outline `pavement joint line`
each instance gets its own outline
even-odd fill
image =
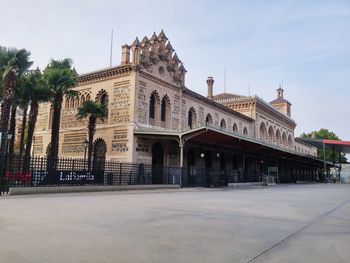
[[[348,199],[341,203],[341,204],[326,212],[317,217],[313,220],[307,224],[296,231],[292,233],[286,237],[276,243],[263,251],[246,262],[246,263],[250,263],[255,261],[256,259],[270,251],[274,248],[278,246],[282,243],[290,239],[298,234],[315,223],[323,219],[324,218],[337,210],[342,207],[349,202],[350,202],[350,199]]]

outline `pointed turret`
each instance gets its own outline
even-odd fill
[[[149,44],[149,41],[146,35],[142,40],[141,43],[142,46],[146,45],[144,44]]]
[[[179,69],[180,72],[186,73],[187,71],[184,67],[183,63],[181,63]]]
[[[158,42],[158,38],[156,34],[156,32],[154,32],[150,40],[150,41],[153,45],[154,42]]]
[[[164,40],[164,41],[168,40],[168,39],[165,34],[163,30],[163,28],[158,36],[159,41],[160,40]]]
[[[133,47],[137,47],[141,46],[141,44],[137,36],[136,38],[132,44],[131,46]]]
[[[174,50],[169,40],[166,46],[166,50],[167,49],[171,51],[175,51]]]
[[[180,62],[179,58],[178,57],[176,52],[175,51],[173,58],[171,59],[177,63]]]

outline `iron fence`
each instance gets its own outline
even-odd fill
[[[119,163],[102,159],[97,159],[93,160],[89,164],[87,160],[67,158],[50,159],[45,157],[33,157],[27,161],[20,157],[14,156],[10,157],[6,156],[1,159],[0,181],[2,190],[12,187],[27,187],[56,186],[96,185],[136,185],[159,184],[179,184],[179,179],[181,172],[179,167],[147,165],[148,164]]]

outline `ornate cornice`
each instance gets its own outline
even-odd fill
[[[144,78],[152,81],[161,85],[175,90],[178,91],[182,88],[181,87],[168,82],[157,77],[144,71],[140,69],[139,68],[139,72],[140,76]]]
[[[103,80],[111,79],[116,77],[129,75],[134,68],[130,63],[129,65],[125,65],[111,68],[104,69],[84,74],[78,76],[78,86],[83,84],[95,82]]]

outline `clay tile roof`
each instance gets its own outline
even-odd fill
[[[215,96],[214,94],[213,99],[218,101],[225,100],[240,98],[242,98],[245,96],[229,93],[221,93],[216,95]]]
[[[282,103],[286,103],[291,104],[289,101],[283,98],[278,98],[270,102],[270,104]]]

